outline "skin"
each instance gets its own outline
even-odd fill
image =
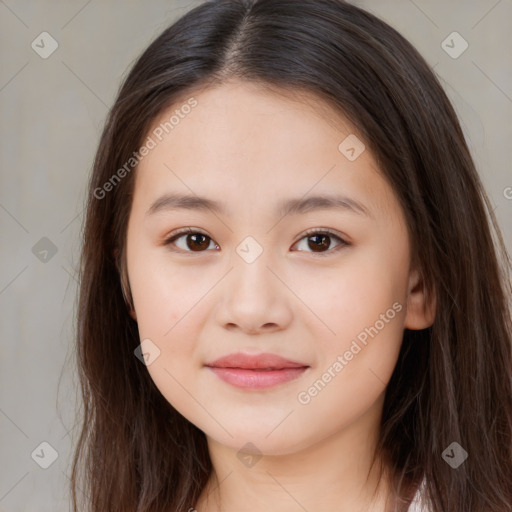
[[[386,386],[396,364],[404,329],[423,329],[433,323],[435,304],[426,304],[419,273],[410,266],[410,247],[404,216],[394,192],[382,176],[368,148],[353,162],[337,149],[348,134],[359,134],[346,120],[313,95],[270,91],[248,82],[232,81],[193,94],[199,104],[139,163],[127,237],[127,271],[135,308],[130,312],[137,321],[141,340],[149,338],[161,353],[147,368],[158,389],[174,408],[206,434],[214,471],[208,485],[194,507],[200,512],[327,511],[385,511],[387,478],[377,487],[376,469],[368,473],[377,436]],[[299,378],[262,391],[244,390],[228,385],[203,365],[238,350],[250,354],[270,352],[310,366]],[[370,216],[344,210],[321,210],[281,217],[273,212],[279,199],[337,192],[365,204]],[[352,341],[397,302],[402,308],[307,405],[299,402],[298,393],[307,391],[350,346]],[[228,212],[221,216],[210,211],[164,210],[147,216],[150,205],[165,192],[187,193],[225,201]],[[340,242],[332,236],[318,252],[304,232],[311,228],[330,228],[349,244],[336,251]],[[192,250],[194,240],[185,234],[168,247],[163,243],[176,229],[192,227],[207,235],[201,250]],[[252,264],[241,258],[235,248],[249,235],[264,249]],[[249,441],[262,456],[255,465],[244,464],[237,455]],[[168,119],[184,99],[155,120],[154,127]],[[376,488],[376,500],[369,499]]]

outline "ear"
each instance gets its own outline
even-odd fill
[[[124,299],[129,311],[130,316],[137,322],[137,318],[135,310],[132,305],[130,300],[128,298],[127,289],[127,285],[126,283],[127,279],[122,270],[119,260],[119,249],[115,248],[112,253],[118,272],[120,275],[121,286]]]
[[[135,310],[132,308],[130,308],[129,311],[130,316],[136,321],[137,321],[137,318]]]
[[[437,304],[435,296],[429,297],[426,296],[425,284],[423,279],[417,270],[412,270],[409,276],[407,299],[407,310],[404,327],[413,330],[420,330],[430,327],[434,322]]]

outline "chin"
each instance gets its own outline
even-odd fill
[[[211,436],[206,432],[207,437],[211,437],[215,442],[238,452],[243,450],[244,453],[256,455],[275,456],[291,454],[300,449],[305,440],[293,440],[284,430],[280,435],[276,433],[268,434],[272,430],[266,429],[263,431],[252,428],[244,430],[242,429],[228,429],[233,437],[231,437],[223,431],[221,435],[215,435]]]

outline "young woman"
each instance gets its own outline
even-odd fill
[[[142,54],[122,85],[101,137],[91,178],[82,258],[77,351],[84,404],[82,433],[75,453],[72,480],[74,510],[134,512],[353,511],[510,512],[512,505],[512,378],[509,258],[453,108],[431,69],[415,49],[391,27],[359,8],[338,0],[216,0],[199,5],[162,33]]]

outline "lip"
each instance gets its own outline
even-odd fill
[[[307,367],[308,365],[298,362],[286,359],[277,355],[269,353],[263,353],[256,355],[245,354],[240,352],[238,352],[220,358],[210,363],[207,363],[206,366],[220,368],[232,368],[256,370],[277,370],[291,368]]]
[[[260,389],[275,386],[298,378],[310,366],[303,363],[289,360],[274,354],[265,353],[257,355],[251,355],[240,353],[235,353],[221,358],[205,365],[219,377],[226,382],[237,387],[248,389]]]

